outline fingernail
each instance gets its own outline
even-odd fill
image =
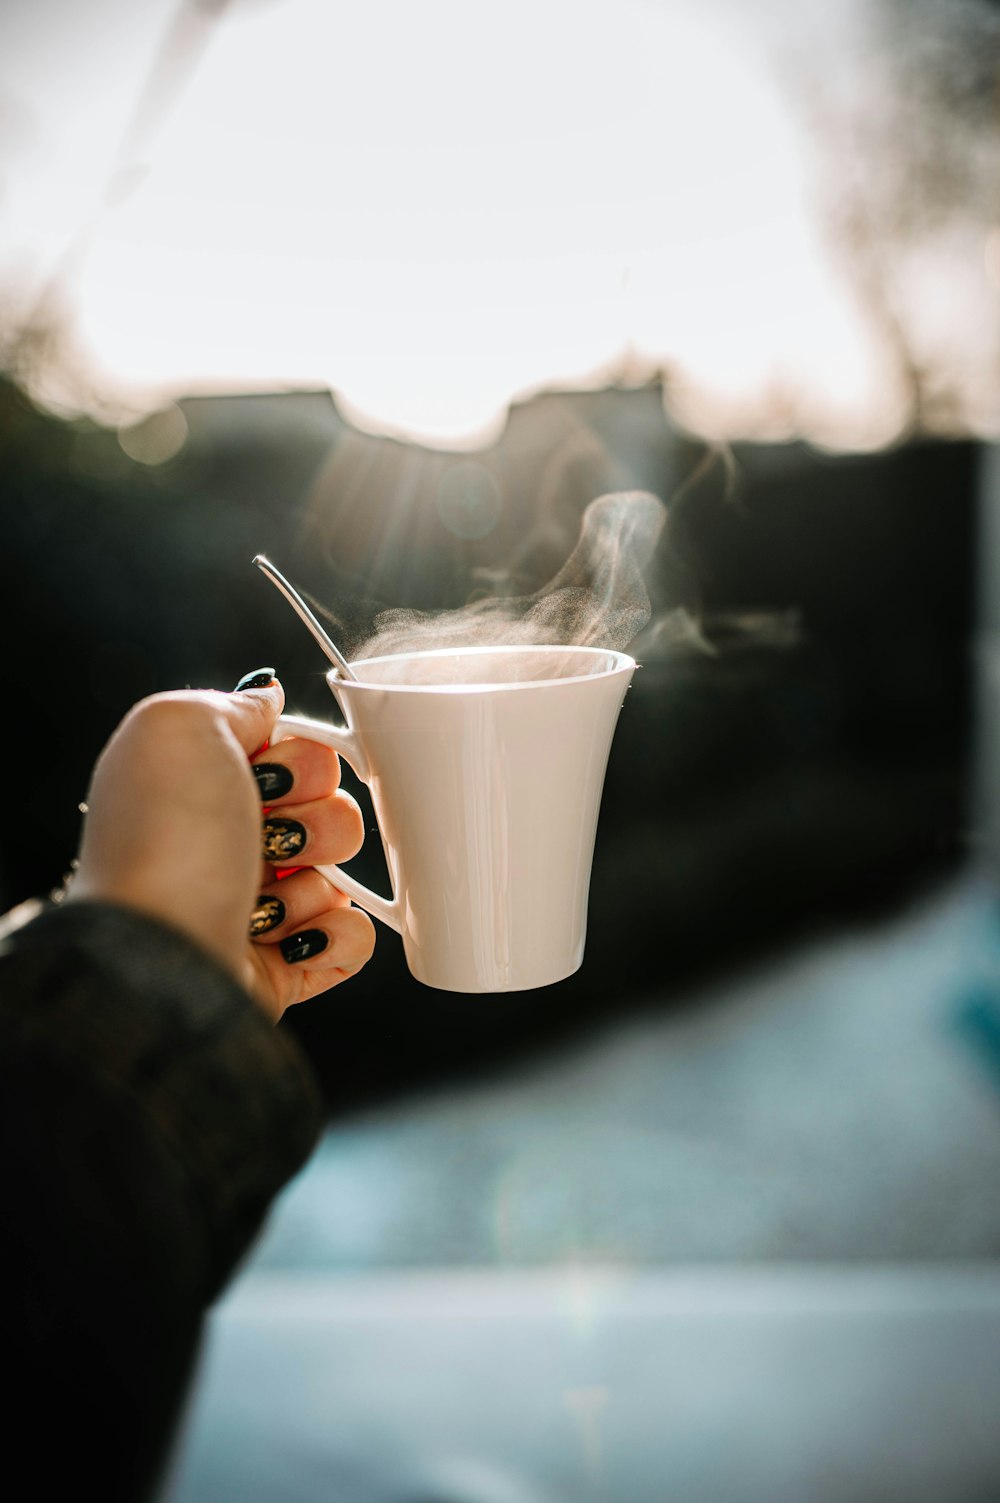
[[[294,779],[290,770],[282,764],[260,763],[251,766],[263,802],[270,802],[289,793],[293,787]]]
[[[266,687],[274,680],[275,670],[269,666],[253,671],[243,676],[236,685],[234,692],[238,692]]]
[[[301,852],[306,842],[306,831],[304,826],[296,820],[274,817],[265,820],[263,824],[263,854],[265,860],[276,863],[284,863]]]
[[[329,942],[327,934],[319,929],[310,929],[291,936],[279,942],[279,947],[286,962],[295,963],[310,959],[325,950]]]
[[[251,938],[265,934],[284,921],[286,914],[285,906],[281,899],[268,895],[262,895],[250,916],[249,933]]]

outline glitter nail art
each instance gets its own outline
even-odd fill
[[[250,916],[249,934],[252,939],[270,931],[284,921],[286,914],[285,906],[281,899],[268,895],[262,895]]]
[[[304,826],[296,820],[274,817],[263,821],[263,855],[265,860],[274,863],[286,863],[292,858],[300,854],[306,842],[306,831]]]

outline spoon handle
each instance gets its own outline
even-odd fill
[[[357,677],[340,651],[327,634],[316,617],[299,594],[274,565],[264,555],[256,555],[253,561],[287,599],[307,627],[326,655],[344,678],[357,682]]]

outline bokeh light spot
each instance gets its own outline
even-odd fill
[[[139,463],[149,466],[158,466],[174,458],[183,447],[188,435],[188,423],[180,409],[174,404],[151,415],[139,422],[119,429],[118,434],[119,445],[128,457]]]
[[[437,509],[443,523],[456,537],[471,541],[484,539],[495,528],[502,512],[502,500],[497,482],[485,467],[474,461],[461,461],[448,469],[441,480],[437,496]]]

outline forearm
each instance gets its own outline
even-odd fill
[[[202,1312],[249,1246],[274,1195],[302,1164],[320,1131],[320,1100],[299,1051],[271,1025],[224,970],[172,931],[124,910],[78,902],[51,910],[0,944],[0,1106],[5,1144],[4,1342],[25,1424],[44,1418],[66,1442],[40,1462],[57,1476],[65,1463],[89,1472],[88,1446],[102,1456],[103,1497],[141,1497],[168,1435],[197,1341]]]

